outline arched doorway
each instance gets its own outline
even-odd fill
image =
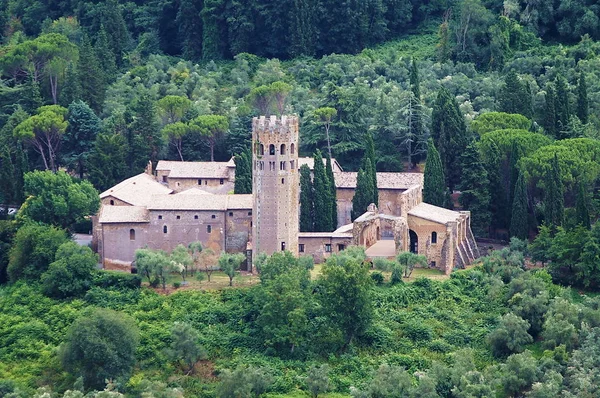
[[[418,254],[418,237],[416,233],[412,230],[409,230],[409,251],[412,253]]]

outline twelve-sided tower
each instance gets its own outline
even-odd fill
[[[252,237],[253,257],[262,252],[270,255],[277,251],[287,250],[298,255],[299,203],[298,142],[298,118],[294,116],[283,116],[279,118],[275,116],[268,117],[253,118],[252,138],[253,142],[253,217]]]

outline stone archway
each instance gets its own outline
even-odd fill
[[[412,253],[418,254],[418,236],[413,230],[409,230],[409,251]]]

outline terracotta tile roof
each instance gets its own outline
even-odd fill
[[[185,194],[185,191],[181,193],[172,195],[155,195],[151,198],[151,202],[148,206],[148,210],[170,210],[191,211],[195,210],[200,211],[204,210],[209,211],[224,211],[230,209],[252,209],[252,195],[215,195],[209,194],[205,195],[199,194]]]
[[[422,202],[416,206],[411,209],[408,213],[409,216],[413,216],[442,224],[446,224],[447,222],[456,221],[460,218],[461,214],[458,212],[439,207],[429,204]]]
[[[314,169],[314,158],[310,157],[299,157],[298,160],[298,168],[299,168],[303,165],[307,165],[311,171]],[[342,168],[336,160],[335,158],[332,158],[332,168],[334,173],[339,172],[343,172]],[[323,161],[325,165],[326,159],[324,157]]]
[[[100,199],[111,196],[135,206],[145,206],[151,198],[152,195],[161,194],[168,194],[174,191],[173,190],[156,181],[154,177],[144,173],[143,173],[127,179],[100,194]]]
[[[158,162],[156,170],[159,171],[169,171],[168,178],[229,178],[230,168],[235,166],[233,158],[228,162],[194,162],[166,161],[162,160]]]
[[[100,211],[98,222],[100,223],[142,223],[149,222],[149,212],[144,206],[115,206],[103,205]]]
[[[184,191],[177,193],[177,195],[213,195],[213,193],[205,191],[201,189],[197,188],[191,188]]]
[[[379,189],[400,189],[405,190],[415,185],[423,184],[423,173],[407,173],[377,172],[377,184]],[[356,188],[357,180],[357,172],[338,172],[334,174],[336,186],[338,188],[347,188],[352,189]]]

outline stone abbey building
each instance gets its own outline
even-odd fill
[[[313,168],[313,159],[298,157],[299,129],[298,118],[294,116],[254,118],[252,136],[253,194],[234,196],[235,162],[189,162],[159,161],[154,176],[151,170],[128,179],[102,193],[99,213],[94,219],[94,242],[106,269],[130,270],[137,249],[146,247],[170,251],[178,245],[199,241],[216,252],[245,252],[248,256],[248,267],[251,271],[251,258],[261,252],[271,254],[276,251],[287,250],[297,255],[312,255],[317,262],[352,245],[365,245],[369,257],[392,257],[401,250],[425,255],[430,266],[448,273],[471,263],[479,254],[470,226],[470,213],[453,211],[422,203],[423,174],[417,173],[377,173],[379,208],[374,205],[352,223],[350,217],[357,173],[343,171],[336,161],[332,160],[338,209],[338,230],[331,232],[299,232],[299,169],[304,163]]]

